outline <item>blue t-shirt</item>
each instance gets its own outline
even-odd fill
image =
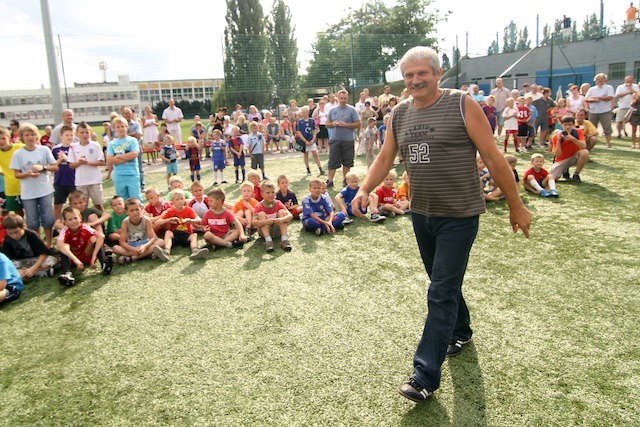
[[[529,126],[530,125],[534,125],[535,122],[538,116],[538,112],[537,108],[533,105],[528,105],[528,106],[530,110],[530,117],[528,121]]]
[[[59,186],[67,186],[71,187],[75,186],[75,169],[71,168],[68,161],[64,161],[58,165],[58,171],[54,175],[54,185]],[[70,150],[70,146],[66,147],[60,144],[58,144],[52,148],[52,154],[55,159],[58,159],[59,153],[62,152],[68,156]]]
[[[227,144],[223,141],[222,140],[219,140],[211,142],[212,158],[214,162],[217,161],[224,161],[225,157],[225,149]]]
[[[330,110],[328,117],[329,122],[333,122],[338,121],[348,123],[360,122],[359,115],[354,107],[350,105],[343,106],[339,105]],[[345,127],[334,127],[333,130],[332,140],[349,141],[354,141],[354,129]]]
[[[347,206],[351,204],[351,203],[355,197],[359,189],[359,186],[354,189],[352,189],[348,186],[347,186],[342,190],[340,191],[340,195],[341,194],[344,201]]]
[[[378,129],[380,142],[381,146],[384,142],[387,126],[383,124]]]
[[[315,121],[312,117],[307,119],[299,119],[297,123],[296,129],[300,132],[305,139],[310,142],[313,138],[313,134],[315,129]]]
[[[264,136],[260,133],[252,133],[248,135],[247,142],[248,149],[251,154],[262,154],[264,145]]]
[[[126,136],[122,138],[115,139],[109,142],[107,149],[107,155],[114,156],[118,154],[123,154],[135,151],[135,152],[139,152],[138,142],[134,137]],[[139,176],[138,162],[136,157],[131,160],[120,164],[114,165],[113,170],[113,177],[126,176]]]
[[[6,280],[8,285],[12,285],[16,291],[21,292],[24,287],[22,280],[16,268],[12,262],[5,254],[0,252],[0,280]]]
[[[320,218],[324,220],[327,219],[333,210],[330,203],[327,199],[321,196],[317,199],[313,199],[309,193],[302,200],[302,204],[303,210],[302,214],[303,216],[303,220],[308,219],[312,213],[316,214]]]

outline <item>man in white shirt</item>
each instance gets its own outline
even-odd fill
[[[179,107],[176,107],[174,99],[168,99],[169,106],[163,111],[162,118],[166,123],[168,132],[175,138],[177,144],[182,144],[182,140],[180,123],[184,118],[182,111]]]
[[[494,96],[495,100],[495,106],[498,119],[497,134],[499,138],[501,136],[504,123],[502,116],[502,112],[506,106],[506,101],[510,96],[510,90],[504,87],[503,80],[502,78],[496,78],[496,87],[492,89],[490,94]]]
[[[631,106],[632,98],[633,93],[637,93],[639,89],[638,85],[633,83],[633,76],[629,75],[624,78],[624,83],[620,85],[616,88],[615,96],[618,106],[615,120],[619,138],[624,128],[624,118]],[[626,129],[625,134],[626,136]]]
[[[72,109],[65,109],[62,114],[62,122],[55,126],[52,132],[50,139],[50,146],[52,147],[56,145],[61,143],[60,134],[61,128],[66,125],[66,126],[70,126],[73,128],[74,138],[74,142],[79,142],[78,138],[75,136],[76,130],[76,125],[73,121],[74,117]]]
[[[612,102],[614,98],[614,90],[612,86],[607,84],[607,75],[603,73],[598,73],[594,78],[596,85],[590,88],[586,93],[585,100],[589,105],[589,120],[596,128],[600,123],[604,132],[608,148],[611,148],[611,139],[612,129],[611,125],[612,107]]]

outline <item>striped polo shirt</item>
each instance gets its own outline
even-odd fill
[[[478,215],[485,211],[485,203],[476,166],[476,148],[466,131],[464,116],[464,95],[460,90],[442,89],[442,94],[434,104],[424,108],[416,108],[411,100],[400,103],[392,112],[393,133],[406,166],[409,178],[411,207],[412,211],[426,216],[463,218]]]

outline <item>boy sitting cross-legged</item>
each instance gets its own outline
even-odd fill
[[[125,210],[128,216],[123,220],[120,232],[120,239],[119,244],[113,247],[113,251],[120,256],[119,261],[120,264],[126,264],[150,256],[155,246],[161,247],[164,246],[164,242],[156,237],[152,224],[151,219],[143,215],[143,209],[140,201],[136,198],[130,198],[125,201]]]
[[[367,208],[361,208],[356,210],[352,210],[351,203],[355,197],[359,189],[359,176],[354,172],[348,172],[345,178],[347,184],[344,189],[337,194],[335,198],[337,208],[346,215],[346,217],[343,223],[348,224],[353,222],[352,215],[362,219],[366,219]],[[379,213],[377,208],[378,200],[378,196],[374,193],[369,194],[369,204],[372,208],[372,212],[370,218],[370,222],[380,222],[387,218]]]
[[[175,189],[170,192],[172,207],[165,211],[156,223],[157,226],[167,226],[164,238],[165,248],[154,247],[153,252],[158,258],[165,262],[170,260],[171,249],[174,242],[179,245],[190,247],[191,252],[190,257],[191,260],[205,258],[209,252],[207,248],[198,248],[197,234],[193,232],[192,223],[201,222],[192,208],[187,207],[184,191],[180,189]]]
[[[346,218],[346,214],[342,212],[335,213],[328,199],[322,196],[322,180],[314,178],[309,181],[309,193],[302,200],[303,211],[302,216],[302,221],[304,230],[320,235],[324,233],[334,233],[337,228],[342,228],[344,219]]]
[[[264,181],[261,185],[261,193],[263,200],[257,204],[254,210],[254,217],[253,222],[254,226],[258,228],[259,234],[265,238],[265,251],[272,252],[274,248],[272,236],[281,236],[281,241],[280,245],[283,250],[287,252],[291,251],[292,247],[289,241],[287,231],[288,223],[292,221],[293,216],[282,202],[276,199],[275,193],[276,191],[275,185],[269,181]]]
[[[110,275],[113,265],[113,261],[111,257],[106,257],[103,248],[104,236],[87,225],[82,223],[80,214],[77,209],[70,207],[65,207],[62,212],[62,217],[64,226],[58,236],[57,247],[61,255],[61,264],[63,273],[58,278],[60,283],[67,286],[71,286],[75,284],[75,279],[71,271],[72,262],[80,272],[87,266],[94,267],[97,259],[102,264],[102,275]]]
[[[57,259],[51,255],[43,240],[34,231],[27,229],[23,218],[13,212],[9,212],[2,222],[6,235],[2,244],[2,251],[13,263],[17,269],[22,280],[25,281],[34,276],[38,277],[53,276],[53,268],[57,263]]]
[[[209,209],[202,217],[202,225],[205,231],[204,236],[204,240],[214,248],[220,247],[224,248],[241,247],[248,239],[244,232],[243,226],[238,218],[234,216],[232,212],[225,207],[225,194],[223,189],[219,188],[214,188],[208,193]]]

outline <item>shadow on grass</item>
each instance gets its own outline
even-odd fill
[[[274,246],[274,251],[270,253],[265,252],[265,240],[261,237],[251,242],[251,246],[247,247],[245,243],[245,250],[243,256],[245,260],[244,268],[250,270],[254,270],[260,267],[263,261],[269,262],[287,253],[282,250],[280,246],[280,237],[273,238]]]
[[[432,426],[447,425],[451,424],[446,407],[441,404],[436,397],[433,397],[424,402],[415,404],[415,406],[404,415],[400,424],[404,426],[423,426],[428,425]]]
[[[475,346],[472,342],[459,357],[452,358],[448,358],[448,366],[451,374],[454,391],[453,414],[453,425],[463,425],[486,426],[486,412],[485,393],[482,373],[479,364]]]

